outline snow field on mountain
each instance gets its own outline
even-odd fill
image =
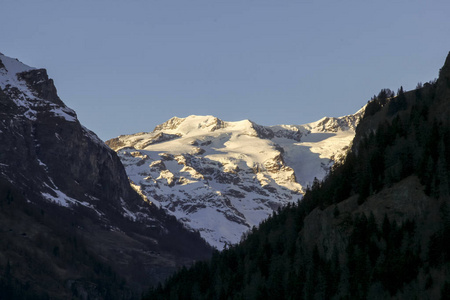
[[[242,234],[258,224],[273,213],[278,207],[300,200],[305,187],[311,184],[314,178],[322,179],[333,162],[333,156],[341,154],[351,141],[354,134],[354,124],[347,123],[357,121],[358,117],[326,118],[314,123],[302,125],[283,125],[264,127],[247,120],[236,122],[225,122],[212,116],[194,116],[184,118],[175,117],[156,127],[153,132],[117,137],[114,148],[123,162],[132,185],[152,202],[177,218],[188,228],[196,230],[212,245],[221,250],[227,244],[239,243]]]

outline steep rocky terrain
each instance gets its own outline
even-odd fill
[[[0,209],[2,228],[0,264],[2,270],[8,269],[9,277],[17,281],[9,281],[9,286],[21,287],[25,284],[30,291],[38,290],[55,298],[67,298],[71,293],[81,298],[101,296],[121,290],[117,297],[128,297],[144,287],[159,281],[180,265],[209,255],[210,250],[197,234],[189,233],[174,219],[138,195],[131,187],[124,169],[117,155],[92,132],[80,124],[74,111],[66,106],[58,96],[53,81],[49,79],[45,69],[35,69],[0,53],[0,159],[1,203]],[[101,271],[103,267],[98,267],[94,280],[88,272],[101,264],[108,272]],[[79,248],[74,240],[82,240],[83,247]],[[110,285],[99,287],[100,282],[109,281]],[[70,256],[58,255],[66,251],[74,254]],[[42,262],[44,266],[41,271],[35,266]],[[121,278],[125,279],[125,283],[115,285]],[[44,281],[49,287],[43,288]],[[35,263],[25,263],[30,259]]]
[[[362,109],[353,115],[337,118],[324,118],[316,122],[303,125],[262,126],[248,120],[236,122],[227,122],[212,116],[190,116],[186,118],[173,118],[158,126],[151,132],[123,136],[107,141],[108,145],[117,152],[123,163],[132,185],[150,201],[174,216],[189,228],[197,231],[212,245],[220,249],[227,245],[238,243],[243,233],[256,226],[280,207],[296,202],[301,198],[306,187],[313,184],[314,178],[323,179],[333,162],[346,152],[355,133],[355,128],[364,111]]]

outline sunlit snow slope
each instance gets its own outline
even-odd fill
[[[221,250],[227,244],[238,243],[242,234],[269,216],[279,207],[301,199],[304,190],[315,178],[322,179],[333,162],[334,158],[344,153],[354,136],[354,130],[362,114],[362,110],[353,115],[339,118],[325,118],[313,123],[301,125],[260,126],[248,120],[236,122],[226,122],[212,116],[190,116],[186,118],[173,118],[155,128],[152,132],[121,136],[106,142],[110,147],[117,151],[125,167],[132,185],[152,202],[176,217],[192,230],[197,230],[212,245]]]

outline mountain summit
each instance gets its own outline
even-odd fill
[[[314,178],[321,179],[325,176],[334,160],[345,152],[355,133],[355,128],[364,110],[363,109],[355,114],[339,118],[324,118],[316,122],[300,125],[261,126],[249,120],[234,122],[227,122],[213,116],[202,116],[192,115],[185,118],[175,117],[155,127],[152,132],[121,136],[106,142],[112,149],[116,150],[124,165],[132,185],[150,201],[181,221],[189,228],[200,233],[210,244],[220,249],[229,244],[236,244],[241,238],[242,234],[258,224],[280,207],[300,200],[306,187],[313,184]]]

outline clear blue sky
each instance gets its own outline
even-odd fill
[[[80,121],[105,140],[119,135],[152,130],[154,126],[174,116],[183,117],[193,114],[211,114],[228,121],[250,119],[262,125],[301,124],[317,120],[324,116],[339,116],[354,113],[382,88],[398,89],[401,85],[407,90],[415,88],[418,81],[425,82],[436,78],[450,47],[450,1],[343,1],[233,0],[223,1],[169,0],[91,1],[39,0],[2,0],[0,7],[0,53],[17,58],[28,65],[46,68],[55,82],[60,96],[67,105],[77,111]]]

